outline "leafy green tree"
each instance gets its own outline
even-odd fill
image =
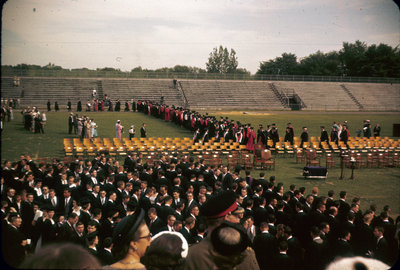
[[[365,54],[367,47],[366,43],[357,40],[354,44],[346,42],[343,43],[343,47],[339,53],[339,58],[341,62],[342,68],[343,66],[344,75],[351,76],[363,76],[363,68],[366,63],[366,59]]]
[[[378,46],[374,45],[369,46],[365,53],[368,64],[363,67],[363,76],[378,77],[399,77],[400,73],[400,64],[399,60],[400,52],[398,49],[393,49],[392,47],[385,44],[379,44]]]
[[[310,75],[331,76],[335,76],[340,75],[340,65],[339,56],[337,52],[332,52],[325,54],[321,51],[317,51],[317,52],[306,57],[301,60],[299,66],[299,73],[303,75]]]
[[[60,70],[64,69],[60,66],[56,66],[55,64],[51,63],[50,63],[45,66],[43,66],[43,69],[46,70]]]
[[[277,57],[273,60],[266,61],[260,63],[260,66],[257,72],[257,74],[267,74],[288,75],[296,75],[298,72],[298,68],[297,57],[295,54],[289,53],[283,53],[281,57]]]
[[[141,66],[139,66],[134,68],[130,71],[133,72],[143,72],[143,70]]]
[[[216,46],[211,53],[206,64],[206,68],[208,73],[219,73],[223,74],[228,73],[234,73],[237,69],[238,65],[237,56],[236,58],[236,53],[232,48],[229,53],[227,48],[225,48],[221,44],[218,49]]]

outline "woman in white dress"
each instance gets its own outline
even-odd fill
[[[91,137],[92,139],[96,137],[97,137],[97,126],[95,122],[94,123],[94,119],[91,119],[90,125],[91,129]]]

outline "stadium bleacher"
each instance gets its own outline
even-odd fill
[[[281,102],[279,93],[289,90],[297,94],[304,104],[303,110],[344,111],[400,111],[400,84],[359,83],[321,82],[274,81],[206,80],[197,80],[185,79],[179,80],[183,92],[174,86],[172,80],[168,79],[95,78],[67,78],[45,77],[20,77],[20,86],[14,87],[12,77],[3,77],[1,83],[2,91],[1,95],[2,99],[21,98],[21,105],[44,107],[49,99],[52,103],[57,100],[62,110],[69,98],[74,105],[79,97],[84,102],[91,97],[92,89],[97,89],[99,98],[106,94],[114,101],[118,99],[122,101],[144,99],[158,101],[163,97],[166,104],[174,105],[179,107],[184,106],[186,96],[189,109],[197,109],[282,110],[290,110]],[[271,89],[270,84],[275,86],[276,92]]]

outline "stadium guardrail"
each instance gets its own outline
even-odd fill
[[[350,82],[373,83],[400,83],[400,78],[370,77],[329,76],[299,75],[287,75],[259,74],[251,75],[247,73],[229,73],[225,74],[213,73],[186,73],[164,72],[132,72],[114,71],[92,70],[49,70],[29,69],[19,70],[15,69],[11,70],[7,69],[3,69],[1,73],[1,77],[11,77],[15,76],[22,77],[68,77],[91,78],[133,78],[156,79],[171,79],[176,78],[179,80],[185,79],[214,80],[250,80],[273,81],[286,81],[329,82]]]

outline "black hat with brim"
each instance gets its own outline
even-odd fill
[[[117,224],[113,233],[113,242],[116,244],[120,245],[125,243],[131,241],[133,236],[137,230],[144,219],[144,214],[145,216],[144,210],[140,208],[140,209],[133,214],[125,217]]]
[[[202,215],[208,219],[212,219],[222,217],[234,211],[237,207],[236,199],[236,195],[233,191],[229,190],[223,190],[214,195],[201,206],[200,210]]]

